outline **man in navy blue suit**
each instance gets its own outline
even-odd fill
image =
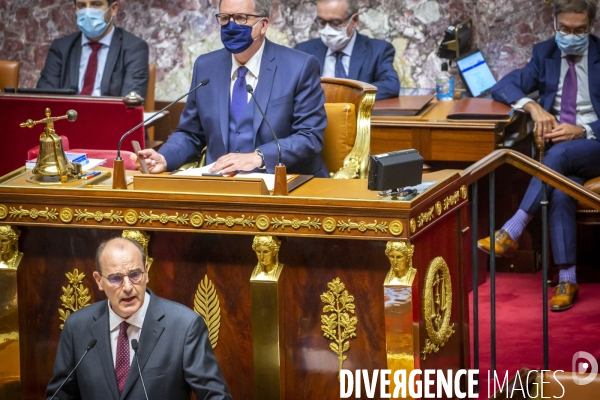
[[[378,88],[376,95],[376,100],[398,97],[400,85],[397,73],[393,66],[395,50],[391,44],[382,40],[372,39],[357,32],[359,18],[357,0],[317,0],[317,15],[315,22],[319,29],[320,38],[301,43],[295,47],[299,50],[314,55],[320,62],[323,77],[330,77],[354,79],[372,84]]]
[[[272,43],[265,38],[269,22],[271,0],[222,0],[217,20],[221,26],[221,38],[225,48],[197,57],[193,71],[192,88],[208,77],[210,83],[189,95],[177,129],[159,151],[145,150],[141,152],[152,173],[175,170],[198,155],[206,145],[206,164],[214,163],[210,171],[226,174],[238,171],[264,171],[272,174],[278,161],[277,145],[268,126],[245,87],[251,85],[257,99],[280,142],[283,162],[289,173],[306,174],[322,177],[330,176],[320,155],[327,121],[324,105],[325,99],[319,76],[319,64],[315,58],[302,52]]]
[[[554,4],[555,38],[545,41],[534,46],[532,59],[524,68],[513,71],[492,87],[492,96],[497,100],[529,113],[537,128],[537,135],[547,143],[543,164],[581,184],[588,179],[600,175],[600,120],[600,38],[590,34],[595,18],[597,6],[595,0],[556,0]],[[559,267],[559,283],[550,302],[552,311],[561,311],[571,308],[578,293],[578,288],[575,271],[576,261],[576,200],[548,185],[550,238],[554,261]],[[517,212],[495,235],[495,251],[497,256],[509,255],[517,250],[519,238],[526,225],[540,208],[542,183],[539,179],[533,178]],[[491,246],[489,237],[478,241],[479,248],[487,252]],[[535,102],[526,95],[539,89],[539,101]]]

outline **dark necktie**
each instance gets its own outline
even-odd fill
[[[115,369],[115,373],[118,385],[119,394],[122,393],[128,374],[130,366],[130,348],[127,334],[127,330],[130,324],[124,321],[120,325],[118,338],[117,341],[117,347]]]
[[[97,72],[98,66],[98,52],[103,44],[98,42],[94,43],[88,43],[92,50],[92,52],[89,58],[87,66],[84,77],[84,81],[82,89],[80,94],[85,95],[91,95],[93,91]]]
[[[246,89],[246,81],[245,76],[248,71],[246,67],[243,66],[238,68],[237,73],[238,75],[233,87],[231,104],[230,111],[232,115],[236,121],[240,118],[248,102],[248,93]]]
[[[336,58],[335,71],[335,77],[338,78],[347,78],[347,75],[344,67],[342,61],[344,54],[344,53],[340,51],[335,53],[334,53]]]
[[[577,93],[577,78],[574,63],[576,55],[567,55],[566,58],[569,66],[563,82],[561,100],[560,123],[568,123],[572,125],[576,125],[576,115]]]

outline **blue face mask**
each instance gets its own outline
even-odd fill
[[[105,22],[105,13],[108,9],[103,11],[98,9],[90,8],[85,8],[77,12],[77,25],[85,36],[91,39],[99,37],[105,32],[108,27],[109,23]]]
[[[559,49],[563,52],[568,55],[579,55],[583,53],[588,47],[589,41],[589,36],[590,35],[586,34],[581,37],[573,34],[563,35],[557,31],[555,35],[555,40]]]
[[[252,31],[255,25],[251,26],[239,25],[230,20],[228,24],[221,27],[221,39],[224,46],[230,53],[237,54],[247,50],[253,43],[256,39],[252,38]],[[262,18],[257,23],[262,20]]]

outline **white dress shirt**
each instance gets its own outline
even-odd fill
[[[247,85],[251,85],[254,90],[255,90],[258,83],[260,68],[265,45],[265,40],[257,52],[250,59],[244,66],[249,69],[245,76],[246,82]],[[238,68],[242,66],[237,60],[232,53],[232,67],[231,71],[230,94],[230,101],[231,101],[234,84],[238,76],[237,72]],[[252,95],[248,94],[248,102],[250,99]]]
[[[127,319],[124,319],[117,315],[112,309],[110,305],[110,300],[108,301],[109,315],[109,321],[110,339],[113,363],[113,365],[116,365],[117,340],[119,335],[119,326],[124,320],[130,324],[128,328],[127,332],[130,349],[130,366],[134,356],[134,352],[131,346],[131,340],[134,339],[139,340],[143,324],[150,300],[150,295],[147,291],[144,296],[144,301],[141,307],[131,316]]]
[[[98,57],[98,66],[93,90],[91,96],[101,96],[101,84],[104,70],[106,63],[110,45],[115,31],[114,25],[113,24],[109,33],[98,42],[104,45],[99,49],[97,57]],[[82,35],[82,48],[79,71],[79,93],[82,89],[84,84],[84,78],[88,63],[92,50],[89,45],[90,41],[83,33]]]
[[[325,59],[323,68],[322,77],[328,77],[335,78],[335,74],[336,56],[332,50],[328,47]],[[342,58],[342,64],[347,76],[349,72],[350,60],[355,42],[357,37],[356,30],[353,30],[352,37],[348,43],[341,51],[344,55]]]

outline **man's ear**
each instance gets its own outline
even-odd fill
[[[266,32],[269,24],[269,20],[268,17],[266,17],[262,19],[262,22],[261,35],[266,35]]]
[[[93,274],[94,279],[96,282],[98,286],[99,290],[104,291],[102,279],[102,276],[96,271],[94,271]]]
[[[108,7],[111,8],[111,13],[112,17],[116,17],[118,10],[119,6],[119,2],[117,1],[115,1]]]

